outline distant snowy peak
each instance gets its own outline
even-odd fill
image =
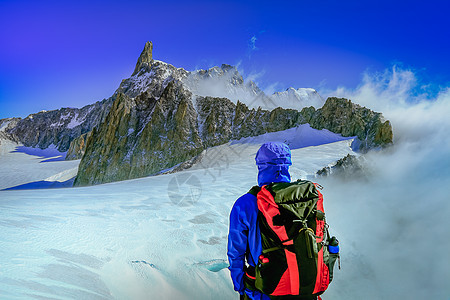
[[[236,67],[225,64],[220,67],[213,67],[207,70],[199,70],[191,72],[183,82],[194,95],[227,98],[236,104],[239,101],[252,108],[256,108],[260,106],[263,108],[269,108],[266,106],[270,105],[270,100],[258,86],[251,80],[245,81],[243,77],[238,71]]]
[[[101,122],[108,112],[114,99],[110,98],[80,108],[62,108],[57,110],[47,111],[43,111],[30,115],[23,119],[18,118],[4,121],[0,120],[0,125],[5,133],[9,134],[12,139],[19,142],[28,147],[37,147],[43,149],[47,148],[51,145],[55,145],[59,151],[64,152],[68,149],[71,141],[82,134],[90,131]]]
[[[325,101],[318,93],[317,91],[311,88],[301,88],[295,89],[291,87],[283,92],[276,92],[269,97],[276,103],[285,108],[302,109],[300,108],[312,106],[316,108],[316,109],[321,107],[324,105]]]
[[[324,101],[316,91],[312,89],[296,89],[291,88],[284,92],[276,93],[271,96],[267,96],[252,80],[245,80],[236,67],[224,63],[220,67],[216,66],[205,70],[202,69],[189,72],[182,68],[177,68],[167,63],[153,59],[152,51],[154,46],[151,42],[147,42],[136,64],[135,70],[130,78],[123,80],[113,96],[114,100],[120,92],[131,98],[135,98],[142,93],[147,92],[157,99],[170,81],[178,81],[182,82],[184,86],[196,96],[228,98],[237,105],[238,101],[245,104],[250,108],[259,108],[271,110],[277,107],[287,108],[300,109],[306,106],[313,106],[317,108],[324,104]]]
[[[308,88],[300,88],[298,89],[290,88],[283,92],[278,92],[268,97],[252,80],[244,80],[243,76],[239,73],[236,67],[224,64],[220,67],[214,67],[207,70],[201,70],[190,72],[183,82],[193,94],[200,96],[206,96],[227,98],[231,100],[236,104],[239,101],[245,104],[250,108],[260,108],[270,110],[280,107],[300,110],[304,107],[313,106],[318,109],[326,102],[314,89]]]
[[[176,80],[180,81],[188,76],[189,72],[181,68],[177,68],[167,63],[156,60],[152,60],[151,63],[147,63],[141,64],[141,69],[133,74],[130,78],[122,80],[121,84],[114,94],[114,99],[120,92],[131,98],[136,98],[139,94],[149,91],[154,97],[159,97],[169,82]]]
[[[123,79],[119,87],[115,92],[113,96],[114,100],[121,93],[131,98],[135,98],[142,93],[148,93],[158,99],[170,81],[180,81],[188,76],[189,72],[182,68],[177,68],[170,64],[154,59],[152,54],[153,46],[152,42],[147,42],[137,61],[135,69],[130,78]]]

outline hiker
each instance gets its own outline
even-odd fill
[[[255,158],[258,169],[258,185],[236,200],[230,215],[230,224],[228,240],[228,250],[229,268],[235,290],[240,293],[240,299],[292,299],[311,300],[320,299],[319,295],[326,289],[332,276],[328,272],[328,268],[332,271],[337,254],[331,259],[325,244],[325,237],[328,232],[323,211],[322,196],[313,183],[305,181],[290,182],[289,166],[292,165],[290,148],[285,144],[272,142],[263,144],[258,151]],[[297,217],[285,210],[292,210],[292,203],[299,202],[298,195],[302,195],[303,211],[294,211]],[[273,194],[281,196],[273,199]],[[280,201],[286,201],[282,205]],[[327,242],[331,239],[327,236]]]

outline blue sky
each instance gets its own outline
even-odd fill
[[[449,8],[445,1],[333,1],[329,0],[313,1],[78,1],[0,1],[0,118],[16,116],[24,117],[31,113],[63,107],[80,107],[111,96],[122,80],[130,76],[146,41],[151,40],[154,44],[153,57],[189,70],[212,67],[224,63],[239,65],[245,76],[257,77],[258,84],[264,89],[274,85],[278,91],[291,86],[334,89],[339,86],[354,87],[359,86],[364,72],[380,72],[395,65],[413,70],[424,83],[442,87],[450,86],[450,73]]]

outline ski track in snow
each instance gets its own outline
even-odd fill
[[[351,142],[328,132],[316,132],[307,127],[297,130],[297,135],[292,131],[264,135],[252,140],[242,140],[209,149],[201,162],[190,169],[179,173],[143,178],[89,187],[48,190],[26,190],[0,191],[0,218],[1,234],[0,257],[0,297],[10,299],[213,299],[232,299],[238,296],[233,290],[229,274],[226,252],[229,214],[234,201],[256,183],[257,172],[254,157],[261,142],[268,140],[282,140],[291,143],[294,149],[301,144],[294,145],[295,137],[313,138],[314,132],[321,138],[321,134],[328,135],[329,141],[342,140],[334,143],[292,150],[293,164],[291,171],[293,179],[310,177],[317,170],[352,152],[349,146]],[[10,176],[14,177],[14,182],[32,180],[38,177],[48,178],[73,168],[78,162],[65,162],[39,163],[41,158],[20,153],[7,152],[0,155],[2,184]],[[11,168],[26,168],[15,175],[11,176]],[[37,166],[49,166],[45,171]]]

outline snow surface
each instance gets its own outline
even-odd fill
[[[201,162],[183,172],[119,182],[90,187],[47,190],[18,190],[0,191],[0,299],[237,299],[227,269],[226,250],[229,212],[235,200],[257,182],[254,157],[261,141],[272,140],[288,141],[292,146],[293,164],[290,170],[293,178],[311,178],[315,171],[352,152],[349,139],[301,149],[302,143],[330,133],[303,127],[250,139],[243,139],[206,150]],[[342,270],[335,269],[335,278],[322,299],[448,299],[449,291],[448,216],[449,212],[448,189],[450,185],[448,167],[449,142],[445,147],[413,147],[408,143],[394,147],[391,151],[370,153],[365,157],[373,167],[370,181],[343,181],[336,179],[314,179],[324,186],[325,209],[332,234],[340,239]],[[0,182],[15,174],[4,171],[4,160],[0,157]],[[2,155],[16,156],[16,164],[28,156],[23,153],[9,153],[0,147]],[[41,163],[28,161],[43,166],[59,165],[66,162]],[[330,134],[329,142],[339,138]],[[28,173],[36,172],[31,164]],[[63,171],[58,177],[63,180]]]
[[[9,124],[11,121],[8,121],[0,123],[0,131],[4,132],[6,128]]]
[[[45,180],[51,176],[55,176],[60,173],[58,181],[65,179],[72,174],[74,177],[76,174],[76,169],[78,168],[79,160],[69,161],[60,161],[66,154],[53,148],[43,150],[38,148],[25,147],[9,140],[0,139],[0,189],[8,188],[32,182]]]
[[[254,157],[261,141],[274,139],[283,140],[292,135],[290,131],[262,135],[252,142],[244,139],[209,149],[201,162],[190,169],[182,172],[88,187],[51,190],[20,190],[0,191],[0,267],[0,296],[9,299],[231,299],[238,297],[233,289],[229,274],[226,252],[229,213],[235,200],[256,183],[256,169]],[[292,150],[294,164],[291,169],[293,179],[309,177],[317,170],[352,152],[350,146],[351,140],[343,140],[334,143]],[[32,160],[27,160],[22,153],[7,153],[1,156],[17,157],[13,164],[2,165],[1,181],[12,174],[2,170],[17,164],[22,160],[30,165],[29,173],[37,172]],[[301,138],[324,133],[306,127],[296,130],[296,137]],[[338,139],[337,135],[330,135],[329,142]],[[51,164],[65,164],[60,161]],[[52,163],[36,164],[45,166]]]
[[[75,116],[72,117],[70,122],[68,123],[66,127],[69,129],[72,129],[81,124],[84,120],[83,118],[81,119],[79,119],[79,117],[78,113],[75,113]]]
[[[287,143],[291,149],[295,149],[312,146],[316,146],[339,141],[353,139],[356,137],[343,137],[326,129],[319,130],[311,128],[310,124],[304,124],[283,131],[277,132],[267,133],[259,136],[243,138],[237,141],[233,141],[232,143],[246,143],[261,144],[269,141]]]
[[[276,92],[270,96],[273,101],[278,105],[284,108],[291,108],[295,109],[300,110],[304,107],[314,106],[316,109],[320,108],[324,105],[325,101],[318,93],[317,91],[311,88],[301,88],[295,89],[291,87],[283,92]]]

